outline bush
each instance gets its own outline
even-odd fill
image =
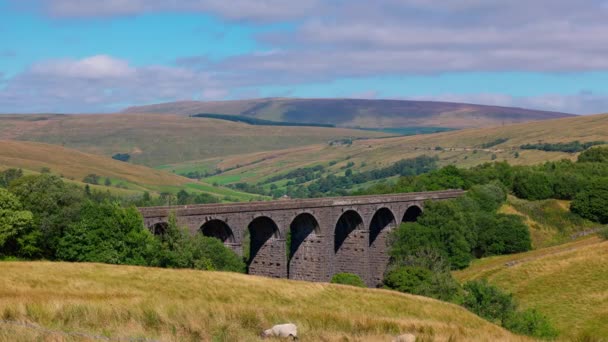
[[[514,313],[517,306],[511,294],[505,293],[496,287],[487,283],[484,279],[480,281],[471,281],[464,284],[463,288],[465,292],[463,302],[463,306],[474,313],[490,321],[503,325]]]
[[[393,289],[402,292],[426,296],[446,301],[455,301],[459,295],[461,290],[459,285],[452,276],[449,265],[441,256],[437,251],[430,249],[425,249],[419,251],[414,255],[408,257],[393,264],[388,268],[384,278],[383,284],[385,288]]]
[[[159,260],[159,266],[171,268],[191,268],[205,270],[230,271],[233,272],[244,273],[246,269],[245,264],[238,255],[228,248],[218,239],[199,235],[192,237],[186,229],[178,227],[175,215],[171,214],[169,217],[168,224],[164,232],[156,237],[161,245]]]
[[[516,333],[540,338],[551,339],[557,337],[558,333],[556,329],[552,326],[547,318],[535,309],[531,309],[521,312],[516,312],[507,319],[505,323],[505,328]]]
[[[608,226],[601,228],[600,230],[598,234],[599,234],[599,236],[605,240],[608,240]]]
[[[336,273],[332,278],[330,282],[333,283],[338,284],[349,285],[359,287],[366,287],[366,286],[362,280],[358,275],[350,273]]]
[[[92,184],[96,185],[99,184],[101,177],[95,174],[89,174],[83,178],[83,182],[88,184]]]

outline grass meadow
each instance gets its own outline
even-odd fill
[[[229,273],[90,264],[39,262],[0,262],[0,319],[31,324],[50,330],[103,336],[114,339],[142,338],[167,341],[258,341],[260,330],[279,323],[292,322],[298,325],[300,341],[389,341],[398,334],[408,332],[416,335],[423,341],[528,341],[526,337],[519,337],[470,313],[459,306],[421,297],[383,290],[357,288],[348,286],[280,280]],[[55,341],[88,339],[13,325],[0,324],[0,341]]]
[[[491,283],[514,294],[523,308],[535,308],[547,316],[553,325],[559,330],[560,338],[567,341],[608,341],[608,242],[594,236],[568,243],[520,254],[494,257],[477,260],[467,269],[454,273],[461,282],[476,279],[486,279]]]

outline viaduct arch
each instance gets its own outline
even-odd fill
[[[389,233],[402,222],[414,222],[424,209],[424,203],[429,200],[444,200],[461,196],[464,192],[460,190],[443,191],[389,195],[346,197],[221,204],[174,206],[140,208],[146,226],[155,234],[161,234],[166,230],[169,214],[174,212],[179,225],[186,226],[192,234],[201,234],[221,240],[225,245],[246,258],[249,274],[280,278],[326,282],[336,273],[347,272],[357,274],[371,287],[377,286],[381,281],[389,261],[387,250]]]

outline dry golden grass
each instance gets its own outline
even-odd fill
[[[110,115],[40,115],[36,116],[22,115],[9,115],[0,117],[0,139],[36,141],[64,146],[95,154],[110,156],[116,153],[130,153],[134,162],[151,166],[219,156],[274,150],[327,142],[333,139],[343,137],[377,137],[388,136],[383,133],[337,128],[264,126],[255,126],[228,121],[189,117],[180,115],[136,114],[114,114]]]
[[[278,323],[291,322],[297,324],[301,341],[388,341],[399,333],[411,332],[427,341],[522,341],[529,339],[513,335],[501,328],[481,319],[458,306],[430,299],[382,290],[364,289],[346,286],[271,279],[237,274],[186,270],[172,270],[141,267],[41,262],[0,262],[0,319],[36,324],[47,329],[107,336],[114,338],[131,338],[142,337],[165,341],[255,341],[261,329]],[[0,324],[0,341],[48,340],[53,341],[70,340],[57,334],[33,331],[22,327]],[[17,338],[14,333],[23,333],[25,337]]]
[[[125,180],[136,184],[157,185],[181,185],[192,181],[184,177],[138,165],[122,162],[106,157],[89,154],[55,145],[21,141],[0,140],[0,165],[26,169],[34,171],[39,171],[44,167],[50,168],[53,173],[61,174],[65,177],[80,180],[88,174],[96,174],[101,176]]]
[[[536,308],[548,317],[553,325],[560,331],[560,336],[566,340],[604,341],[608,339],[608,241],[603,241],[596,236],[565,244],[514,255],[488,258],[475,261],[472,266],[464,270],[455,272],[455,276],[462,281],[484,278],[503,289],[513,293],[523,307],[531,307]]]

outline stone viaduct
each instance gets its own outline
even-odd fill
[[[188,227],[192,234],[202,234],[219,239],[248,261],[248,273],[271,277],[328,282],[335,273],[346,272],[357,274],[372,288],[380,283],[389,260],[387,252],[387,234],[402,222],[414,222],[423,211],[425,201],[451,199],[464,194],[459,190],[444,191],[386,195],[289,200],[241,203],[155,207],[140,208],[146,226],[155,234],[160,234],[167,226],[168,217],[171,212],[175,213],[179,225]]]

